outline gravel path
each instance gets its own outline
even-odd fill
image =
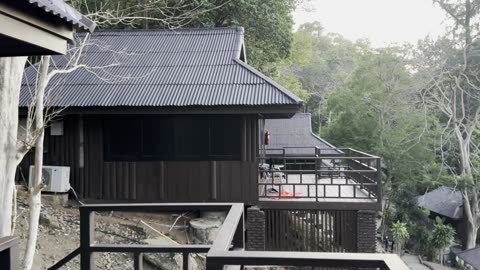
[[[417,256],[416,255],[406,254],[401,257],[401,258],[407,265],[411,270],[429,270],[431,269],[425,266],[426,265],[421,264]]]

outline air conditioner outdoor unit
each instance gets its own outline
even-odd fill
[[[70,167],[62,166],[42,166],[42,178],[45,183],[45,187],[42,191],[51,192],[68,192],[70,188],[69,178],[70,172]],[[34,166],[30,166],[29,175],[29,188],[31,190],[34,176]]]

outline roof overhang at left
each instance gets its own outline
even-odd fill
[[[88,31],[93,31],[95,24],[77,11],[66,4],[61,0],[5,0],[0,2],[0,56],[18,56],[66,54],[67,42],[73,42],[73,29]]]

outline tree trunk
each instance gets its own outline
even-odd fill
[[[477,224],[467,221],[467,237],[465,247],[465,249],[468,249],[475,248],[476,244],[476,239],[478,230],[478,226]]]
[[[44,96],[47,76],[50,58],[50,56],[42,56],[40,68],[40,73],[38,77],[37,88],[35,96],[36,100],[35,105],[35,131],[38,136],[35,143],[35,158],[34,177],[33,182],[29,191],[29,230],[27,244],[24,259],[24,270],[29,270],[32,268],[34,255],[35,254],[41,206],[41,193],[44,184],[42,180],[43,154],[44,130],[45,123],[44,122]]]
[[[476,244],[476,238],[478,230],[478,228],[477,228],[468,222],[467,225],[467,240],[466,244],[465,249],[470,249],[475,248]]]
[[[0,60],[0,237],[10,236],[12,227],[12,218],[14,182],[16,168],[19,162],[20,158],[17,154],[17,143],[18,113],[19,95],[24,67],[26,62],[27,57],[1,57]]]
[[[470,249],[476,247],[476,241],[478,229],[479,228],[477,210],[478,212],[478,195],[476,192],[476,190],[469,194],[467,188],[463,191],[464,213],[466,218],[467,226],[467,237],[465,245],[465,249]]]

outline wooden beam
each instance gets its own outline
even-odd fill
[[[33,15],[25,10],[21,8],[16,8],[12,6],[2,2],[0,2],[0,12],[17,20],[28,24],[36,28],[41,29],[50,33],[51,34],[61,37],[66,40],[71,41],[73,40],[73,28],[70,23],[66,22],[62,24],[50,22],[43,19],[45,16],[37,16]]]
[[[52,52],[54,54],[66,54],[67,41],[63,38],[44,31],[31,25],[21,21],[15,19],[0,12],[0,25],[3,27],[0,27],[0,34],[19,41],[20,45],[23,41],[24,42]],[[20,54],[16,55],[24,55],[19,51]]]
[[[375,202],[318,202],[310,201],[312,202],[304,201],[258,201],[259,207],[263,209],[272,209],[295,210],[381,210],[381,203]]]

